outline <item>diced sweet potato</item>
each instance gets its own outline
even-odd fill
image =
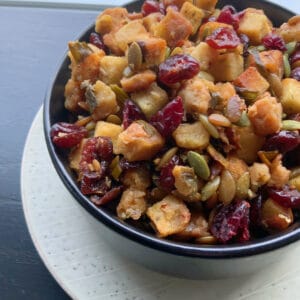
[[[156,75],[153,71],[149,70],[146,70],[127,78],[123,77],[121,80],[121,85],[124,91],[129,93],[144,90],[149,88],[152,83],[156,80]]]
[[[148,208],[146,214],[150,219],[154,227],[157,232],[158,236],[163,237],[178,233],[184,230],[190,221],[191,215],[188,209],[182,200],[171,195],[168,195],[162,200],[156,203],[152,206]]]
[[[277,103],[276,98],[267,96],[257,101],[249,108],[248,116],[254,128],[254,132],[258,135],[264,136],[275,133],[279,131],[281,126],[282,112],[282,107],[280,103]]]
[[[285,78],[287,79],[282,80],[282,90],[281,103],[283,107],[283,111],[288,114],[296,113],[300,113],[300,82],[294,79],[290,78]]]
[[[268,51],[264,51],[259,53],[259,58],[260,56],[261,61],[265,68],[269,73],[273,73],[280,77],[281,79],[283,76],[284,70],[283,59],[283,55],[281,51],[277,50],[270,50]],[[255,60],[253,56],[249,54],[248,62],[250,66],[256,66]]]
[[[166,92],[166,91],[161,88],[155,83],[153,83],[149,88],[144,91],[136,92],[131,94],[131,98],[139,107],[148,119],[162,108],[168,103],[168,96]]]
[[[249,67],[234,81],[234,85],[244,89],[248,91],[255,92],[259,93],[257,94],[261,94],[263,93],[269,88],[269,84],[267,80],[260,74],[256,68],[257,67]]]
[[[119,84],[121,79],[123,75],[124,70],[128,64],[127,58],[125,57],[109,56],[107,55],[102,58],[100,64],[100,78],[104,83],[108,85],[113,84]]]
[[[151,38],[144,39],[142,40],[138,40],[137,42],[141,48],[143,56],[143,59],[145,67],[149,67],[157,65],[164,61],[165,58],[167,45],[165,40],[164,39],[151,37]]]
[[[286,168],[282,165],[282,155],[277,155],[273,161],[270,167],[271,178],[269,181],[268,185],[278,187],[276,188],[281,188],[286,184],[288,183],[289,178],[291,171]]]
[[[178,128],[173,132],[173,137],[175,141],[178,146],[187,149],[202,149],[206,148],[209,143],[209,140],[210,136],[200,121],[191,124],[185,123],[187,124],[180,124]]]
[[[102,35],[106,34],[112,31],[114,31],[118,29],[123,25],[127,23],[128,19],[128,12],[125,8],[117,7],[116,8],[112,8],[106,9],[97,17],[95,25],[95,31]]]
[[[178,95],[182,97],[184,103],[185,111],[192,114],[195,113],[202,113],[206,114],[208,109],[210,100],[211,100],[211,96],[208,89],[203,82],[203,80],[199,78],[196,78],[189,80],[184,83],[183,86]]]
[[[64,94],[65,98],[65,102],[64,104],[66,109],[70,111],[75,112],[79,109],[78,104],[80,102],[85,100],[84,97],[84,92],[80,87],[80,82],[76,81],[70,78],[65,86],[65,90]]]
[[[287,229],[290,224],[292,224],[293,220],[293,213],[291,209],[292,208],[286,208],[282,206],[272,199],[270,198],[263,203],[262,208],[261,215],[262,223],[265,227],[267,229],[271,231],[281,231]]]
[[[234,155],[230,155],[227,159],[228,161],[227,170],[230,172],[236,182],[244,173],[248,172],[248,167],[246,163],[242,160],[238,158],[238,157]]]
[[[300,19],[299,15],[297,16],[295,16],[289,19],[287,23],[282,24],[278,31],[281,36],[282,36],[286,43],[294,41],[300,42]]]
[[[205,38],[213,33],[216,29],[221,28],[227,27],[228,28],[233,28],[232,25],[227,24],[213,21],[209,21],[211,22],[207,22],[202,25],[201,26],[198,33],[198,39],[201,41],[205,40]]]
[[[81,156],[83,148],[84,145],[87,140],[88,139],[84,139],[80,142],[81,143],[74,148],[73,148],[69,155],[70,168],[76,171],[77,172],[79,172],[79,165],[81,160]]]
[[[157,13],[152,13],[148,15],[143,18],[143,25],[145,26],[146,30],[152,34],[153,34],[153,29],[157,23],[158,23],[163,19],[164,15],[159,12],[155,12]]]
[[[193,2],[195,6],[196,6],[207,11],[208,11],[212,12],[215,8],[216,4],[217,4],[218,0],[194,0]]]
[[[111,123],[103,121],[98,121],[96,125],[94,133],[94,137],[102,136],[105,137],[110,137],[112,141],[113,145],[114,150],[115,149],[117,140],[119,135],[123,130],[121,126]]]
[[[252,190],[256,191],[257,189],[263,185],[264,185],[269,181],[271,177],[268,166],[266,164],[262,163],[254,163],[249,169],[251,185]]]
[[[126,171],[122,179],[122,183],[127,187],[133,188],[139,190],[146,190],[151,184],[151,176],[148,170],[144,168],[140,168],[138,169],[130,169]]]
[[[119,107],[116,100],[116,96],[115,94],[111,89],[111,88],[101,81],[99,79],[93,86],[93,93],[89,94],[86,93],[86,98],[92,113],[92,116],[94,120],[101,120],[107,117],[108,115],[116,113],[119,109]]]
[[[257,45],[261,44],[261,41],[264,36],[272,32],[272,24],[271,22],[263,12],[262,10],[257,10],[252,8],[250,9],[246,9],[244,14],[240,21],[238,31],[239,34],[246,34],[249,38],[252,44]]]
[[[134,220],[138,220],[146,211],[147,206],[146,205],[146,201],[145,199],[146,195],[145,191],[138,190],[133,188],[129,188],[123,192],[122,196],[119,203],[117,207],[117,214],[119,218],[123,220],[128,219],[130,218]]]
[[[125,158],[129,161],[133,161],[148,160],[152,158],[164,145],[164,140],[162,137],[154,127],[148,123],[140,120],[132,123],[126,130],[119,134],[116,146],[115,152],[118,154],[123,154]]]
[[[195,34],[200,26],[205,15],[202,9],[199,8],[192,4],[192,3],[185,1],[181,8],[180,12],[186,19],[190,21],[193,27],[192,35],[193,34]]]
[[[169,47],[173,48],[174,47],[182,45],[184,41],[188,39],[193,30],[191,23],[183,16],[178,12],[177,12],[171,8],[169,8],[166,15],[159,24],[153,27],[153,32],[154,36],[159,37],[165,39]]]

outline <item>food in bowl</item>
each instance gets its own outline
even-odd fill
[[[300,20],[298,16],[292,18],[278,28],[274,27],[262,10],[251,8],[238,12],[230,5],[216,10],[216,1],[154,1],[146,0],[139,13],[130,13],[124,8],[105,9],[97,18],[95,28],[88,41],[75,41],[69,43],[71,77],[65,85],[65,106],[74,120],[70,123],[60,122],[51,127],[52,142],[59,148],[68,148],[70,166],[76,174],[81,191],[96,206],[110,206],[118,217],[146,230],[155,232],[158,237],[201,244],[222,244],[242,242],[285,230],[295,222],[300,204],[300,68]]]

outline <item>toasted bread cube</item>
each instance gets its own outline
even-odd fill
[[[166,52],[167,45],[165,40],[160,38],[149,38],[137,41],[142,51],[143,55],[143,60],[146,67],[150,67],[153,66],[158,65],[165,60]]]
[[[147,119],[150,119],[152,115],[156,113],[168,103],[168,96],[166,92],[166,91],[161,88],[155,83],[153,83],[149,88],[144,91],[136,92],[131,94],[131,99],[135,102],[145,115]]]
[[[220,102],[222,103],[217,103],[224,107],[226,107],[229,100],[230,99],[235,96],[236,96],[236,91],[234,87],[231,83],[227,82],[225,83],[217,83],[215,86],[213,91],[219,95],[221,101]]]
[[[267,95],[267,96],[262,98],[258,100],[249,108],[248,112],[248,116],[254,128],[254,132],[258,135],[267,136],[265,135],[273,134],[279,131],[281,127],[282,111],[282,105],[277,102],[276,98]]]
[[[250,165],[249,169],[251,185],[253,191],[257,191],[258,188],[264,185],[269,181],[271,177],[269,169],[267,165],[263,163],[256,163],[256,161],[251,167]]]
[[[178,127],[173,133],[173,137],[177,145],[178,146],[182,148],[189,149],[196,149],[200,150],[205,148],[208,146],[210,137],[209,133],[206,130],[200,121],[197,121],[197,122],[190,124],[189,123],[181,124]]]
[[[159,24],[153,27],[153,32],[154,36],[159,37],[166,40],[169,47],[173,48],[177,46],[181,46],[188,38],[193,31],[193,27],[191,23],[181,14],[170,8],[169,8],[166,15]]]
[[[65,86],[64,97],[65,95],[65,102],[64,104],[66,109],[70,111],[75,112],[79,109],[78,104],[79,102],[84,101],[84,92],[80,87],[81,83],[70,78]]]
[[[123,72],[126,67],[128,63],[126,57],[109,56],[105,56],[101,59],[100,66],[100,78],[104,83],[108,85],[113,84],[119,84],[122,77]]]
[[[300,82],[294,79],[290,78],[285,78],[287,79],[282,80],[282,85],[283,91],[282,89],[281,103],[283,107],[284,112],[288,114],[296,113],[300,113]]]
[[[191,3],[194,1],[192,0],[162,0],[161,3],[162,1],[166,8],[167,7],[171,5],[175,5],[176,6],[180,9],[186,1],[187,2]]]
[[[165,142],[163,138],[154,127],[145,121],[140,120],[132,123],[126,130],[119,134],[116,144],[115,151],[116,154],[123,154],[128,161],[132,161],[149,160],[163,147]]]
[[[298,15],[299,16],[295,16],[289,19],[287,23],[282,24],[278,31],[285,41],[287,43],[294,41],[300,42],[300,16]]]
[[[143,25],[145,26],[146,30],[152,34],[153,34],[153,27],[159,23],[164,17],[164,15],[162,13],[158,12],[154,13],[152,13],[148,15],[143,18]]]
[[[229,155],[227,159],[228,161],[228,162],[227,170],[230,172],[236,182],[244,173],[248,172],[248,167],[246,163],[235,155]]]
[[[257,67],[249,67],[234,81],[234,85],[252,92],[257,92],[258,94],[262,94],[269,88],[269,84],[267,80],[260,74],[256,68]]]
[[[218,0],[194,0],[193,2],[195,6],[196,6],[204,10],[210,11],[211,12],[215,9],[216,3],[217,5]]]
[[[268,185],[272,187],[277,187],[275,188],[281,189],[288,183],[291,172],[291,171],[286,168],[286,167],[282,165],[282,155],[280,154],[273,159],[270,168],[271,177],[269,182]]]
[[[189,2],[184,2],[183,6],[181,8],[180,12],[186,19],[190,21],[193,27],[192,35],[193,34],[195,34],[200,26],[205,15],[202,9],[199,8]]]
[[[70,168],[76,171],[77,172],[79,172],[79,165],[81,160],[81,156],[84,144],[85,144],[87,140],[86,138],[81,140],[80,144],[73,148],[69,155]]]
[[[223,54],[221,52],[217,57],[217,59],[212,62],[210,67],[208,71],[212,74],[216,81],[232,81],[234,80],[243,72],[244,68],[244,61],[243,56],[239,54],[241,53],[235,52],[231,52],[233,53],[227,53]]]
[[[267,17],[262,10],[250,9],[246,9],[245,13],[241,19],[239,24],[238,33],[241,34],[246,34],[249,38],[251,42],[251,44],[257,45],[261,44],[261,41],[264,36],[272,32],[273,27],[271,22]]]
[[[191,215],[189,210],[183,201],[176,197],[172,195],[168,195],[160,201],[156,203],[147,209],[146,214],[150,219],[154,227],[157,232],[158,236],[163,237],[178,233],[184,230],[190,221]]]
[[[137,169],[130,169],[124,172],[126,173],[122,176],[122,183],[127,187],[133,188],[139,190],[146,190],[152,184],[151,175],[148,169],[144,168],[139,168]]]
[[[149,70],[145,70],[132,76],[128,78],[125,77],[121,79],[121,85],[124,91],[129,93],[142,90],[148,89],[151,84],[156,80],[156,75],[153,71]]]
[[[233,28],[232,25],[227,24],[218,22],[211,21],[206,23],[205,23],[200,27],[198,35],[198,38],[202,41],[208,36],[212,34],[216,29],[221,28],[227,27],[228,28]]]
[[[94,120],[101,120],[105,118],[109,115],[111,114],[115,114],[119,109],[119,107],[116,100],[116,96],[115,94],[111,89],[111,88],[101,81],[99,79],[93,86],[94,95],[95,97],[89,102],[92,102],[90,106],[92,112],[92,116]]]
[[[182,97],[184,104],[185,111],[192,114],[195,113],[202,113],[206,114],[208,109],[211,98],[210,92],[203,82],[203,80],[199,78],[195,78],[184,82],[183,87],[178,94],[178,95]]]
[[[273,73],[277,75],[278,75],[279,79],[283,77],[284,70],[283,55],[281,51],[277,50],[270,50],[268,51],[264,51],[259,53],[260,59],[265,68],[269,73]],[[256,66],[255,60],[253,56],[249,54],[248,62],[249,66]]]
[[[119,125],[118,125],[104,121],[98,121],[96,125],[94,133],[94,137],[102,136],[105,137],[110,137],[113,144],[113,149],[115,149],[117,140],[119,135],[123,130],[123,128]]]
[[[292,178],[293,179],[289,180],[289,184],[292,186],[294,186],[299,192],[300,190],[300,175],[297,175],[299,176]]]

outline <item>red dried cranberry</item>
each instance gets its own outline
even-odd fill
[[[278,50],[282,51],[286,51],[287,50],[286,45],[283,39],[278,35],[274,33],[270,33],[263,37],[262,42],[264,46],[268,49]]]
[[[159,12],[163,14],[165,14],[165,8],[163,4],[157,1],[151,0],[145,0],[143,4],[141,10],[141,11],[144,17],[150,14]]]
[[[269,196],[275,201],[279,204],[283,206],[288,208],[299,209],[300,207],[300,193],[297,189],[293,189],[289,186],[288,185],[284,186],[282,190],[271,188],[269,190]]]
[[[80,143],[83,138],[87,137],[88,133],[88,131],[84,127],[73,124],[63,122],[59,122],[59,123],[54,124],[51,128],[50,134],[53,142],[56,146],[58,146],[62,148],[70,148],[75,146]]]
[[[82,176],[81,183],[81,192],[85,195],[89,195],[96,194],[103,195],[109,190],[109,186],[107,180],[104,179],[102,175],[97,172],[84,172]]]
[[[239,202],[221,206],[213,219],[212,224],[210,229],[212,234],[222,243],[226,243],[235,237],[239,241],[243,242],[249,240],[250,236],[249,231],[249,214],[250,204],[245,200]]]
[[[105,161],[109,163],[112,161],[113,157],[113,145],[111,139],[108,137],[100,137],[96,138],[98,139],[97,151],[99,158],[101,161]]]
[[[291,73],[290,77],[297,80],[298,81],[300,81],[300,67],[296,67],[298,68],[293,69]]]
[[[219,22],[229,24],[233,26],[235,30],[237,30],[239,26],[239,22],[240,20],[238,16],[236,15],[236,11],[234,7],[230,6],[225,6],[221,11],[216,21]]]
[[[182,99],[179,95],[175,99],[170,102],[161,110],[151,117],[150,122],[159,132],[163,137],[167,137],[171,136],[172,132],[179,126],[182,121],[184,114],[184,108]]]
[[[158,76],[160,81],[165,84],[173,84],[185,80],[192,78],[199,72],[200,68],[198,61],[194,58],[188,55],[184,54],[175,55],[170,57],[164,62],[160,64],[159,69]]]
[[[209,46],[215,49],[233,49],[237,47],[241,42],[235,31],[233,29],[225,27],[224,27],[216,29],[211,35],[209,35],[206,39],[206,41]]]
[[[94,45],[100,49],[104,51],[106,50],[106,47],[103,41],[101,36],[98,33],[94,32],[90,34],[89,38],[89,42]]]
[[[175,180],[173,175],[172,172],[174,167],[180,163],[180,160],[178,156],[176,155],[172,157],[170,161],[161,168],[160,175],[158,181],[159,186],[165,190],[167,191],[171,191],[174,187]]]
[[[296,62],[300,60],[300,51],[298,50],[299,51],[295,51],[290,57],[290,63],[293,64]]]
[[[278,133],[273,135],[267,139],[263,147],[263,150],[269,151],[276,150],[283,154],[293,150],[294,149],[300,144],[300,139],[299,135],[295,132],[289,131],[281,131]]]
[[[124,129],[128,128],[133,121],[140,120],[145,120],[145,116],[144,115],[140,109],[134,102],[130,100],[126,100],[123,110],[123,124]]]

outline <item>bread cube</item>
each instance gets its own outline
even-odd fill
[[[278,31],[278,33],[282,36],[286,43],[293,42],[291,41],[295,41],[299,42],[300,40],[300,16],[298,15],[299,16],[295,16],[289,19],[287,23],[282,24]]]
[[[65,86],[64,97],[65,95],[65,101],[64,105],[67,110],[74,112],[78,111],[79,107],[78,108],[78,103],[84,101],[84,92],[80,87],[81,83],[70,78]]]
[[[159,23],[164,17],[164,15],[162,13],[158,12],[154,13],[152,13],[148,15],[143,18],[143,25],[145,26],[146,30],[152,34],[153,34],[153,27]]]
[[[235,79],[234,84],[236,86],[252,92],[257,92],[257,94],[263,94],[269,87],[270,86],[267,80],[260,74],[256,68],[257,67],[249,67],[237,78]]]
[[[161,3],[162,1],[166,8],[167,7],[171,5],[174,5],[178,7],[180,9],[184,4],[186,2],[192,3],[194,1],[192,0],[162,0]]]
[[[153,115],[166,105],[168,102],[168,96],[166,92],[166,91],[161,88],[155,83],[153,83],[149,88],[143,91],[135,92],[131,94],[131,98],[138,106],[145,115],[147,119],[150,119],[152,115]]]
[[[272,32],[273,27],[271,22],[262,10],[258,10],[254,9],[250,8],[252,9],[246,9],[245,13],[241,19],[239,24],[238,33],[241,34],[246,34],[249,38],[251,42],[251,44],[257,45],[261,44],[261,41],[264,36]]]
[[[104,83],[108,85],[113,84],[120,84],[120,81],[123,75],[123,72],[126,67],[128,63],[126,57],[110,56],[105,56],[101,59],[100,66],[100,78]]]
[[[84,144],[85,144],[87,140],[86,138],[81,140],[80,144],[73,148],[69,155],[70,168],[76,171],[77,172],[79,172],[79,167],[81,159],[81,156]]]
[[[202,9],[199,8],[189,2],[184,2],[183,6],[181,8],[180,12],[186,19],[190,21],[193,27],[192,35],[193,34],[195,34],[200,26],[205,15]]]
[[[151,84],[156,80],[156,75],[153,71],[149,70],[145,70],[130,77],[129,78],[125,77],[121,79],[121,85],[124,91],[129,93],[142,90],[148,89]]]
[[[216,4],[217,4],[218,0],[194,0],[193,2],[195,6],[196,6],[202,9],[212,12],[215,8]]]
[[[300,113],[300,82],[294,79],[290,78],[285,78],[287,79],[282,80],[282,85],[283,91],[282,89],[281,103],[283,107],[283,111],[288,114],[299,113]]]

